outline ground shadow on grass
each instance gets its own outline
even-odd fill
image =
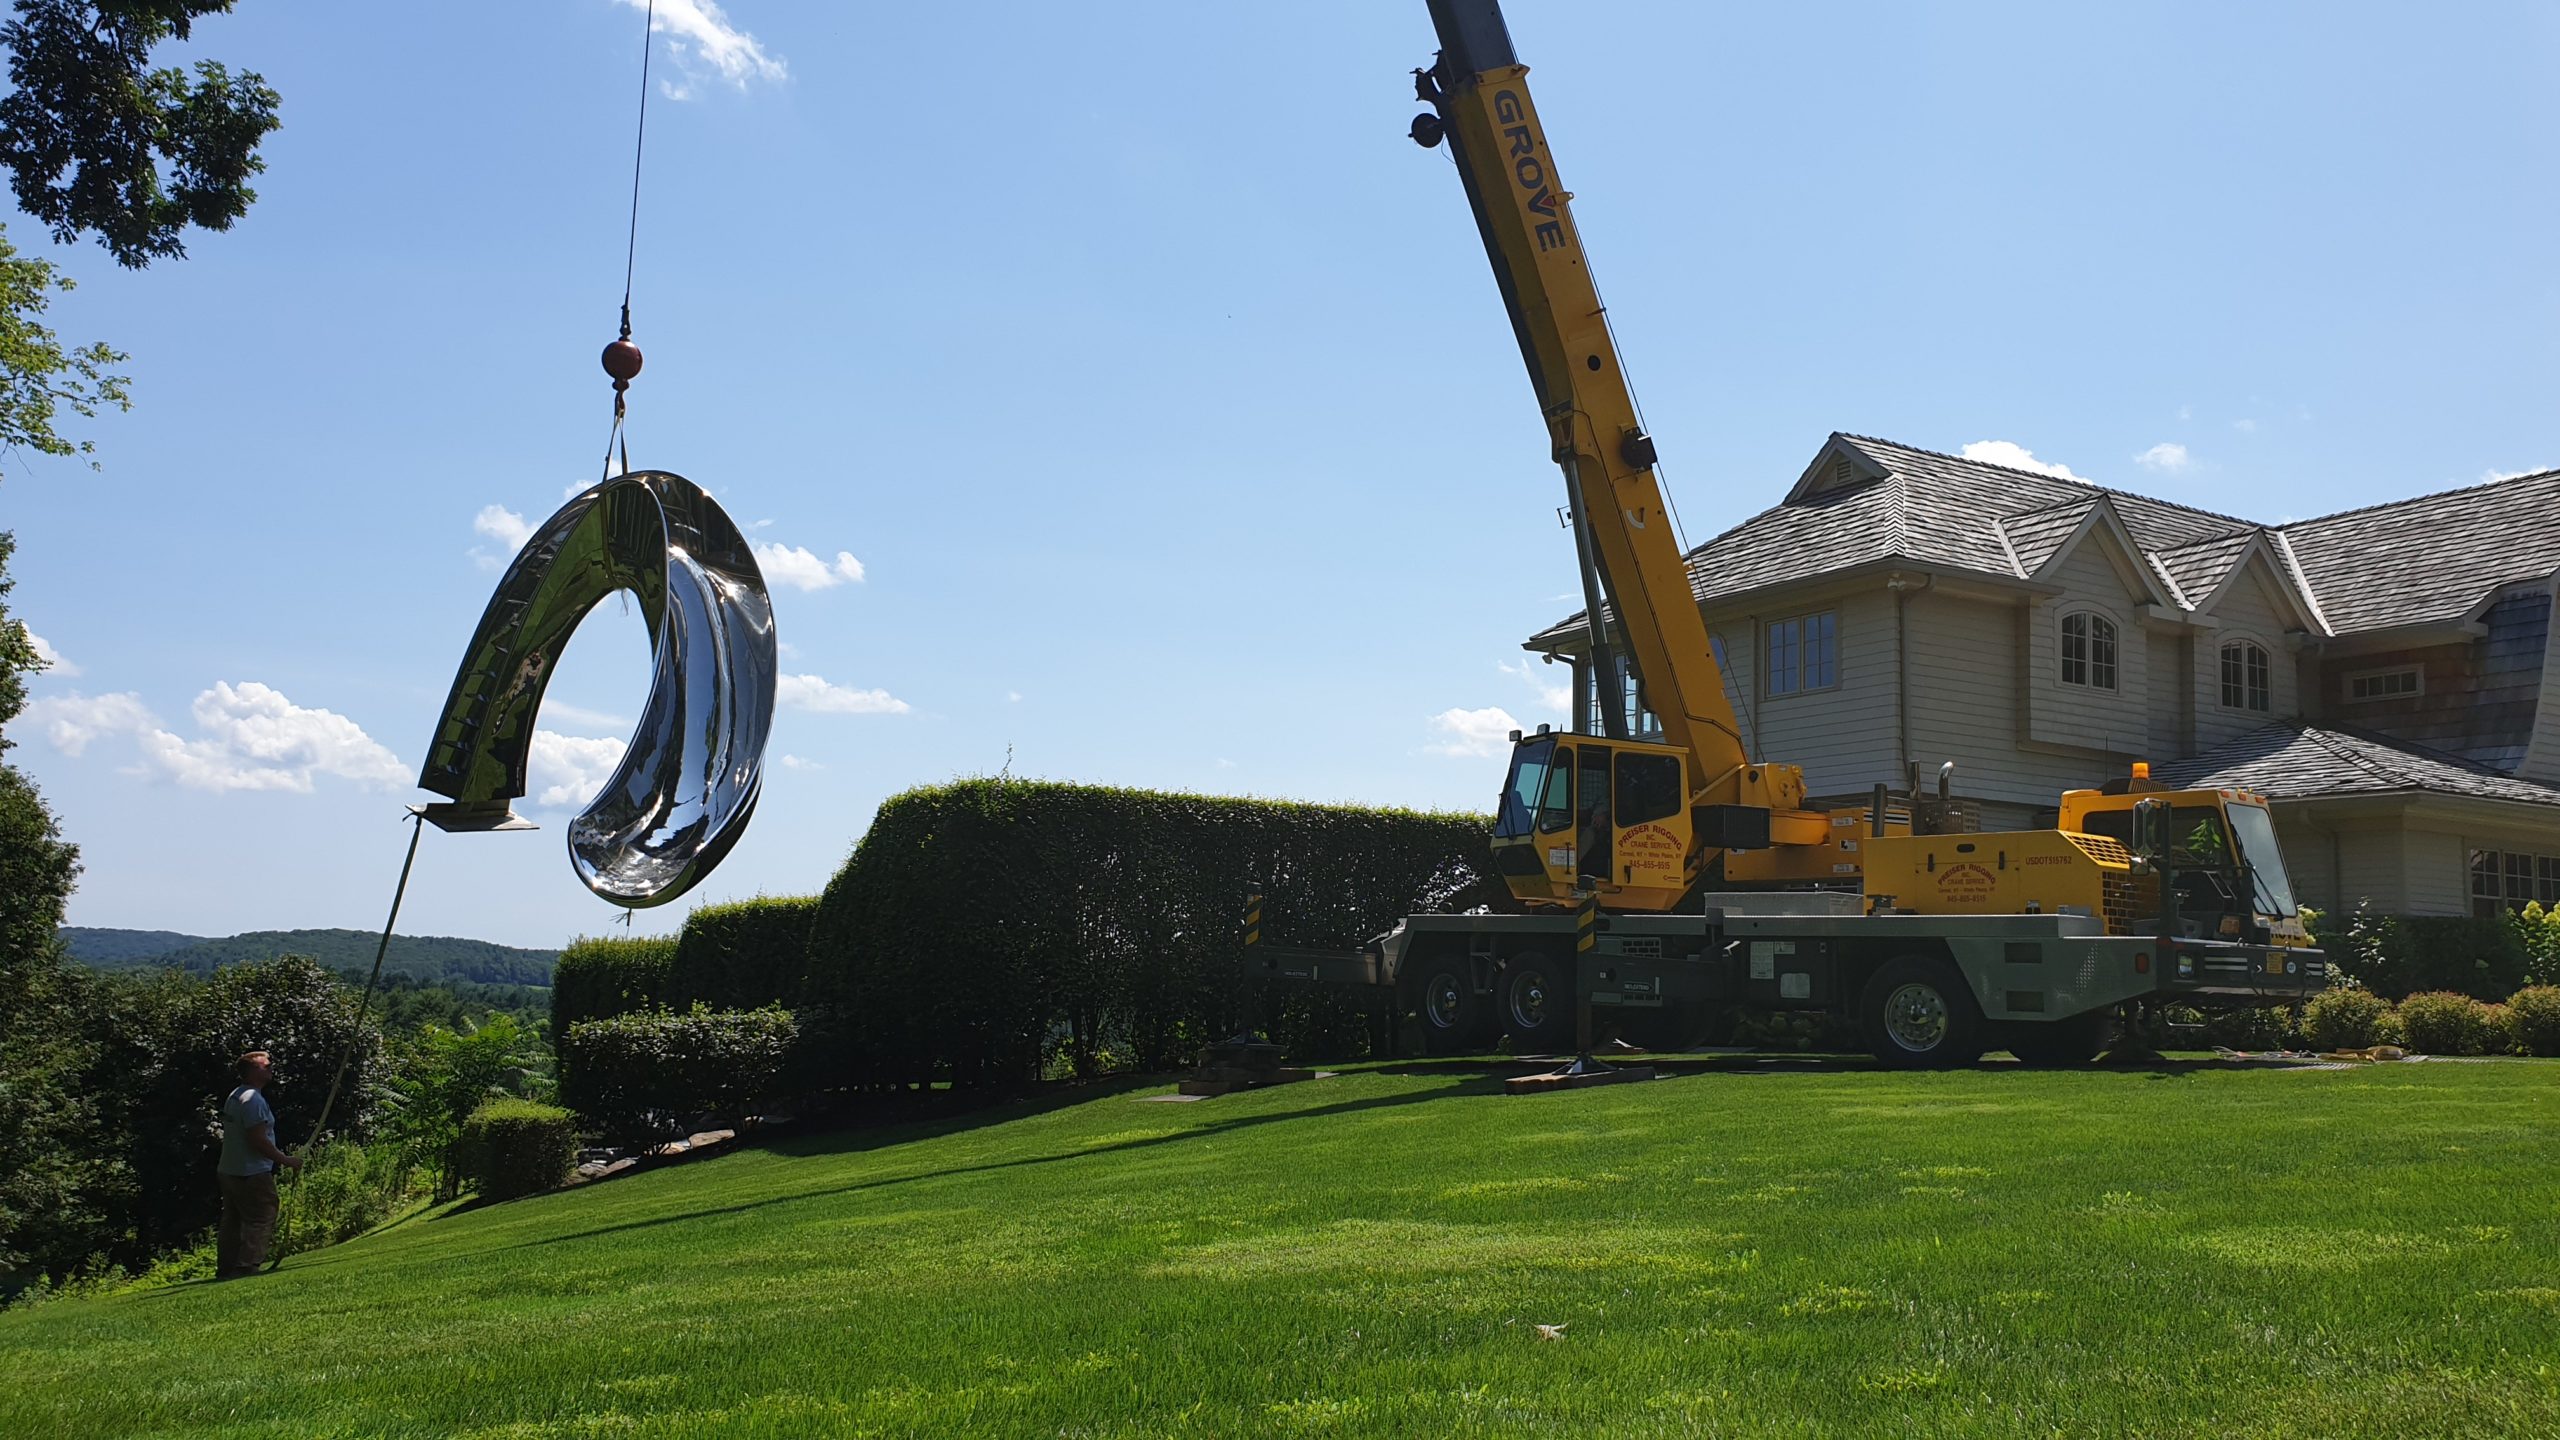
[[[1073,1150],[970,1165],[959,1165],[772,1196],[728,1206],[709,1207],[530,1240],[506,1248],[529,1248],[751,1212],[813,1199],[896,1187],[923,1181],[1057,1164],[1172,1145],[1183,1145],[1277,1123],[1318,1120],[1334,1116],[1427,1103],[1463,1095],[1500,1094],[1501,1078],[1477,1063],[1473,1075],[1432,1089],[1364,1097],[1288,1110],[1230,1117],[1169,1134],[1145,1136]],[[795,1143],[790,1153],[811,1157],[854,1154],[974,1127],[956,1123],[946,1127],[900,1127],[897,1132],[815,1137]],[[1001,1107],[1007,1114],[980,1118],[978,1124],[1040,1111]],[[1161,1085],[1161,1079],[1133,1079],[1122,1091]],[[1095,1098],[1090,1090],[1077,1098]]]

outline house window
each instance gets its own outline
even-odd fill
[[[2520,911],[2528,904],[2539,903],[2547,910],[2560,905],[2560,856],[2481,850],[2470,851],[2472,913],[2486,919],[2503,911]]]
[[[2267,650],[2253,641],[2235,641],[2220,648],[2220,704],[2226,708],[2265,712],[2270,709],[2271,663]]]
[[[1773,697],[1835,687],[1838,682],[1836,612],[1827,610],[1770,622],[1767,628],[1768,673],[1765,692]]]
[[[1629,739],[1660,738],[1663,732],[1659,717],[1645,705],[1640,682],[1628,657],[1621,651],[1612,655],[1619,678]],[[1584,733],[1596,735],[1605,734],[1599,689],[1595,676],[1585,684],[1583,697]],[[1585,665],[1581,671],[1587,676],[1593,675],[1592,667]]]
[[[2414,665],[2391,669],[2363,672],[2349,676],[2348,699],[2355,702],[2414,697],[2423,693],[2420,667]]]
[[[2084,611],[2065,615],[2061,622],[2061,679],[2067,684],[2106,690],[2117,689],[2117,631],[2113,622],[2102,616]]]

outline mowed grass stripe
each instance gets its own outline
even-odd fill
[[[1134,1089],[948,1127],[823,1137],[480,1210],[426,1216],[247,1283],[193,1286],[0,1317],[15,1384],[0,1392],[0,1433],[12,1435],[1567,1435],[1974,1435],[2259,1433],[2533,1435],[2560,1427],[2560,1063],[2521,1062],[2314,1072],[1713,1072],[1606,1090],[1507,1098],[1466,1067],[1370,1072],[1190,1105],[1136,1104]]]

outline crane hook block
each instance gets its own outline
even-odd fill
[[[1426,112],[1415,115],[1408,133],[1414,142],[1426,149],[1435,148],[1441,144],[1445,134],[1445,124],[1437,114]]]

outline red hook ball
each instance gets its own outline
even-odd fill
[[[642,352],[636,344],[626,338],[613,341],[604,348],[601,358],[603,369],[619,385],[626,384],[640,374],[643,364]]]

